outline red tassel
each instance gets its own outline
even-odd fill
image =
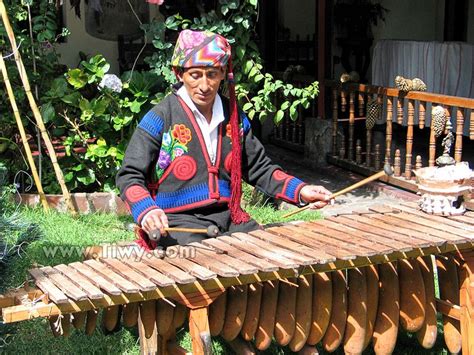
[[[244,223],[249,221],[250,217],[246,212],[242,210],[240,205],[241,201],[242,188],[241,183],[242,179],[241,156],[241,148],[239,118],[236,98],[235,93],[235,85],[233,75],[233,71],[231,58],[229,58],[228,66],[229,92],[230,114],[231,135],[232,147],[231,181],[231,197],[229,205],[230,205],[231,219],[234,224]]]
[[[143,230],[143,229],[137,226],[135,229],[135,234],[137,238],[135,241],[136,244],[147,251],[150,251],[156,249],[158,245],[155,241],[150,240],[148,236]]]

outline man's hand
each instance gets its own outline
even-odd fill
[[[159,229],[162,235],[166,234],[165,228],[168,228],[168,221],[167,217],[165,213],[162,209],[156,209],[147,213],[142,221],[142,228],[148,235],[151,231]]]
[[[322,186],[312,185],[305,185],[300,191],[300,197],[303,203],[310,203],[310,209],[319,209],[325,207],[329,203],[329,199],[331,192]]]

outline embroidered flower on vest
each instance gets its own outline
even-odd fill
[[[173,127],[172,135],[175,139],[179,140],[179,142],[185,145],[192,139],[190,129],[188,128],[183,124],[175,124]]]
[[[189,151],[187,145],[192,139],[191,130],[183,124],[175,124],[169,131],[164,133],[162,139],[162,143],[156,167],[156,176],[158,180],[160,179],[166,169],[171,163],[175,159],[183,155]]]

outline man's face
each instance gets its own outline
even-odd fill
[[[190,97],[196,106],[203,114],[212,108],[219,86],[224,77],[224,69],[221,67],[195,67],[191,68],[185,69],[183,73],[178,75],[179,78],[183,83]]]

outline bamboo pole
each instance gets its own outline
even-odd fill
[[[3,58],[3,54],[4,53],[0,52],[0,68],[8,95],[12,108],[13,112],[21,137],[22,141],[32,173],[34,181],[38,191],[43,208],[46,212],[50,209],[44,193],[42,186],[30,148],[27,139],[23,124],[21,120],[16,101],[12,88],[8,75],[7,69]]]
[[[17,46],[14,34],[3,0],[0,0],[0,12],[7,34],[9,38],[17,67],[31,108],[35,119],[47,149],[56,174],[57,179],[62,191],[64,199],[69,211],[74,215],[76,211],[72,202],[70,194],[65,183],[63,174],[57,161],[57,157],[55,151],[45,127],[42,117],[31,91],[29,81],[20,55]]]

